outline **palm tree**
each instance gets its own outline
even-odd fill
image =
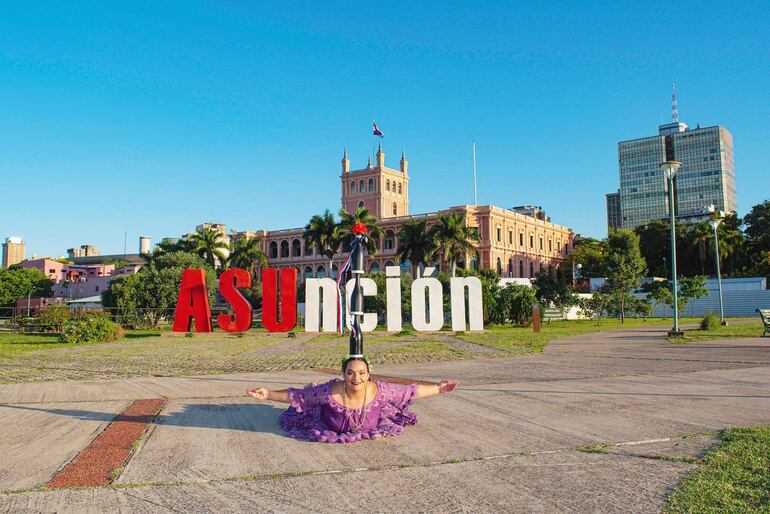
[[[465,225],[465,213],[453,212],[447,215],[439,215],[436,224],[429,229],[429,237],[433,244],[433,249],[429,258],[441,258],[451,266],[452,276],[456,276],[456,268],[458,260],[466,257],[468,253],[479,254],[473,242],[479,242],[477,229]]]
[[[192,251],[204,259],[215,269],[217,261],[223,264],[225,263],[228,255],[227,251],[230,247],[222,240],[219,232],[209,228],[210,229],[199,229],[188,238],[194,245]]]
[[[397,253],[400,261],[409,260],[412,266],[414,278],[419,278],[419,265],[426,262],[428,255],[430,255],[433,249],[433,242],[426,227],[426,221],[410,221],[402,225],[398,232],[399,247]]]
[[[711,227],[705,222],[701,222],[691,225],[688,235],[689,240],[691,245],[698,250],[698,255],[701,267],[701,275],[705,275],[705,265],[707,245],[713,236]]]
[[[249,270],[250,274],[256,279],[255,270],[257,265],[263,267],[267,265],[267,255],[261,250],[260,246],[261,238],[257,236],[249,238],[242,237],[238,239],[230,245],[230,250],[229,263],[231,267],[241,268]]]
[[[331,277],[332,267],[332,260],[339,247],[340,241],[340,235],[339,226],[330,212],[327,208],[322,215],[314,215],[306,226],[302,236],[306,244],[315,248],[329,259],[328,276]]]
[[[349,249],[349,245],[353,238],[352,228],[355,223],[362,223],[366,226],[368,234],[367,252],[370,257],[377,254],[377,248],[375,239],[379,239],[382,234],[382,229],[378,226],[376,217],[370,214],[366,207],[359,207],[353,215],[344,209],[339,210],[340,221],[339,226],[339,231],[345,252]]]

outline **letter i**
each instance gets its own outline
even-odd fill
[[[402,329],[401,305],[402,301],[401,287],[400,266],[386,266],[386,303],[387,331],[392,332],[400,332]]]

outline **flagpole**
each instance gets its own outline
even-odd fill
[[[474,206],[478,206],[477,197],[477,185],[476,162],[476,144],[475,139],[472,143],[473,167],[473,174],[474,196]]]

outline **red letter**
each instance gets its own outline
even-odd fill
[[[277,280],[278,270],[265,267],[262,271],[262,283],[263,289],[262,302],[263,306],[262,323],[268,332],[288,332],[296,325],[297,315],[296,295],[297,291],[297,270],[293,268],[280,270],[280,304],[277,306]],[[278,320],[279,312],[280,305],[280,323]]]
[[[226,314],[219,314],[217,318],[218,326],[225,331],[230,332],[243,332],[247,330],[251,327],[252,319],[252,306],[243,296],[238,290],[238,288],[247,288],[251,287],[251,274],[244,269],[228,269],[221,274],[219,280],[219,291],[222,296],[232,307],[234,315]]]
[[[185,269],[183,273],[173,325],[173,332],[189,332],[191,328],[191,319],[195,317],[195,327],[197,332],[212,332],[210,310],[205,277],[205,271],[201,269]]]

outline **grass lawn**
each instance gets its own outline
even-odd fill
[[[672,513],[770,513],[770,425],[729,429],[723,433],[718,444],[707,453],[698,468],[685,476],[669,496],[663,512]]]
[[[727,326],[721,326],[714,330],[702,330],[699,328],[688,329],[684,330],[684,337],[678,338],[669,338],[670,342],[679,344],[693,342],[730,338],[751,337],[760,337],[763,332],[763,326],[758,319],[744,319],[734,320],[730,319]],[[768,344],[770,347],[770,338],[768,338]]]
[[[348,347],[348,335],[306,333],[298,329],[294,337],[254,329],[240,335],[220,331],[204,334],[179,334],[158,330],[129,330],[122,341],[97,344],[59,344],[56,335],[0,333],[0,382],[19,382],[148,376],[175,376],[323,368],[336,368]],[[432,333],[420,333],[409,330],[394,334],[378,331],[367,334],[366,345],[368,355],[374,365],[520,356],[542,352],[548,341],[563,337],[599,331],[646,326],[670,325],[672,320],[648,319],[627,319],[623,325],[616,319],[604,319],[599,325],[594,321],[556,321],[544,323],[540,334],[534,334],[531,327],[490,326],[482,333],[444,331]],[[682,323],[694,323],[700,320],[684,319]]]

